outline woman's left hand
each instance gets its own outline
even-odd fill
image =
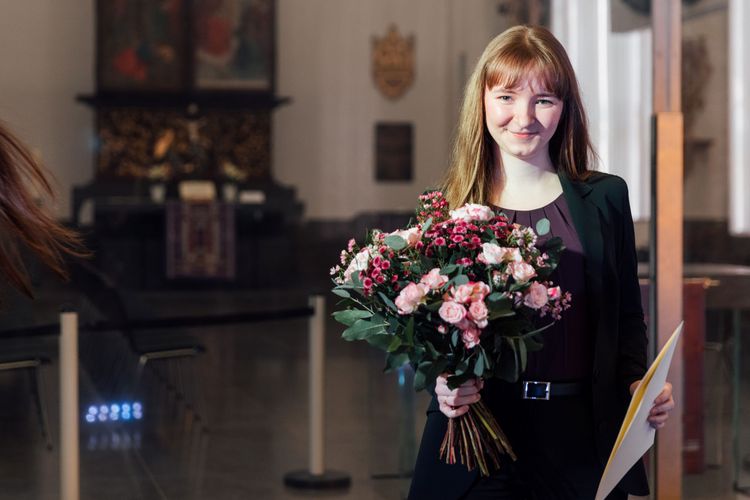
[[[652,427],[659,429],[664,426],[669,417],[669,412],[676,406],[672,394],[672,383],[666,382],[662,390],[655,400],[653,405],[649,413],[648,420]],[[632,395],[640,382],[640,380],[631,384],[630,389],[631,395]]]

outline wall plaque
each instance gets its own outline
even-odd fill
[[[376,181],[410,181],[413,177],[413,127],[411,123],[377,123],[375,129],[375,147]]]
[[[385,97],[395,100],[401,97],[411,86],[414,80],[415,72],[414,49],[415,43],[413,34],[408,37],[400,35],[395,25],[391,25],[387,34],[383,38],[373,37],[372,46],[373,76],[376,86]]]

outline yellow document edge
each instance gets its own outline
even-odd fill
[[[670,338],[665,344],[637,387],[633,395],[621,428],[610,455],[604,472],[603,477],[607,474],[609,467],[621,444],[624,437],[631,426],[634,418],[643,403],[643,398],[645,391],[657,368],[672,344],[677,340],[685,322],[683,320],[675,330]]]

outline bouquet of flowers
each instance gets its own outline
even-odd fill
[[[438,375],[446,373],[449,387],[456,388],[469,379],[496,377],[513,383],[526,368],[527,352],[542,349],[541,332],[553,324],[570,304],[571,296],[549,281],[549,276],[556,267],[563,247],[560,238],[552,238],[539,248],[534,229],[510,223],[506,216],[485,206],[470,203],[451,211],[440,190],[421,194],[415,222],[403,229],[388,233],[377,230],[369,231],[364,246],[358,246],[353,238],[340,256],[340,263],[331,269],[334,284],[333,293],[342,298],[342,308],[334,313],[335,319],[347,327],[342,335],[345,340],[363,340],[387,352],[385,371],[394,370],[409,361],[415,369],[414,388],[420,390],[433,384]],[[516,459],[509,442],[485,404],[480,400],[461,416],[451,419],[440,451],[441,456],[447,463],[456,463],[456,454],[470,471],[477,465],[485,477],[500,466],[499,456],[506,454]]]

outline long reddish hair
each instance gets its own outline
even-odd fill
[[[29,296],[33,295],[29,276],[21,255],[22,249],[30,250],[47,266],[63,278],[69,277],[63,261],[66,255],[82,257],[88,255],[77,233],[61,224],[50,214],[41,207],[37,200],[38,196],[54,198],[53,190],[43,169],[25,145],[8,130],[4,124],[0,123],[0,277],[5,279],[15,288]]]
[[[451,207],[456,207],[468,202],[486,204],[492,197],[495,179],[494,168],[502,161],[494,156],[494,142],[486,126],[483,99],[485,90],[499,85],[512,90],[523,80],[532,77],[536,78],[563,102],[563,110],[558,127],[549,144],[550,158],[558,170],[562,169],[573,181],[587,178],[596,156],[589,136],[586,117],[575,73],[563,46],[548,29],[537,26],[515,26],[498,35],[487,45],[466,85],[450,163],[442,188]]]

